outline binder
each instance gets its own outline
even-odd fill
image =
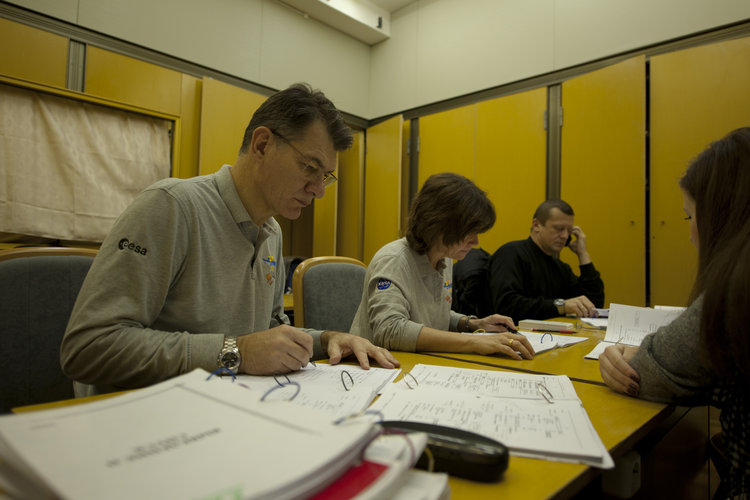
[[[10,496],[41,498],[52,497],[83,499],[222,498],[294,499],[306,497],[324,488],[357,462],[368,445],[382,429],[369,418],[352,418],[336,424],[330,414],[284,401],[260,401],[257,393],[219,379],[201,369],[147,388],[88,404],[0,417],[0,483]]]

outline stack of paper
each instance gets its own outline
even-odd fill
[[[527,319],[519,321],[518,326],[520,330],[533,331],[550,331],[572,333],[573,324],[567,322],[535,320]]]
[[[238,385],[225,383],[201,370],[195,371],[139,391],[91,403],[52,410],[0,417],[0,485],[9,496],[27,498],[124,499],[143,498],[257,498],[290,499],[310,495],[326,487],[358,460],[367,444],[379,431],[379,426],[366,419],[348,419],[336,426],[329,414],[284,402],[260,402],[256,394]]]
[[[605,337],[585,358],[598,359],[600,354],[610,345],[621,344],[633,346],[639,346],[644,338],[649,334],[654,332],[660,327],[670,323],[683,312],[684,308],[673,307],[667,308],[652,308],[632,306],[617,304],[610,304],[610,312]]]
[[[371,408],[382,412],[384,420],[414,421],[453,427],[483,435],[505,444],[513,455],[582,463],[603,468],[612,468],[612,460],[593,427],[568,376],[538,375],[417,364],[406,378],[386,390]]]

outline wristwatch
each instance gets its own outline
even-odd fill
[[[218,367],[228,369],[236,373],[240,367],[241,361],[241,355],[237,345],[237,337],[233,336],[224,336],[224,343],[218,357]]]
[[[560,316],[564,316],[565,314],[565,300],[561,298],[557,298],[559,299],[555,299],[553,303],[556,307]]]
[[[464,327],[465,329],[462,331],[466,332],[471,332],[470,326],[469,324],[472,319],[478,319],[477,316],[473,315],[467,315],[465,320]]]

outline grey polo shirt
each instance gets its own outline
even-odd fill
[[[420,255],[409,247],[405,237],[385,245],[374,256],[367,269],[362,298],[350,332],[368,339],[375,344],[391,350],[415,351],[420,330],[424,326],[446,331],[457,331],[458,321],[463,315],[451,310],[452,287],[452,261],[446,258],[442,271],[435,270],[430,264],[427,255]]]
[[[189,179],[164,179],[145,189],[121,215],[104,241],[78,296],[61,348],[61,363],[69,378],[97,387],[77,387],[77,395],[146,386],[200,367],[210,371],[215,370],[224,335],[242,335],[278,325],[272,318],[277,314],[283,316],[283,296],[285,277],[282,255],[282,234],[279,224],[272,218],[259,227],[252,222],[239,197],[230,172],[230,166],[226,165],[216,173]],[[320,332],[309,331],[315,337],[316,357],[321,357]]]

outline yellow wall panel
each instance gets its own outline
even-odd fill
[[[528,238],[533,212],[545,196],[546,162],[546,131],[544,127],[544,114],[547,104],[547,94],[546,87],[478,103],[477,108],[476,149],[476,171],[475,182],[481,189],[485,190],[495,206],[497,217],[495,226],[480,237],[480,247],[492,253],[505,242]]]
[[[401,184],[402,188],[401,193],[401,220],[400,225],[402,232],[406,230],[408,223],[408,216],[410,204],[411,155],[409,144],[411,137],[411,120],[404,120],[402,127],[402,173]]]
[[[134,106],[179,116],[181,110],[182,74],[179,72],[105,50],[89,45],[87,48],[85,86],[86,93]]]
[[[236,159],[241,145],[245,130],[254,112],[266,98],[260,95],[238,87],[206,77],[203,78],[200,135],[199,170],[201,175],[218,171],[223,164],[233,164]]]
[[[338,184],[337,241],[336,255],[345,256],[363,260],[363,214],[365,133],[362,131],[355,131],[353,145],[348,151],[339,152]]]
[[[65,88],[66,80],[69,40],[64,37],[8,20],[0,18],[0,44],[3,48],[0,52],[0,74],[41,84]]]
[[[454,172],[473,179],[474,173],[475,152],[474,148],[476,125],[476,105],[470,105],[419,118],[419,134],[420,138],[419,161],[418,190],[430,175],[441,172]]]
[[[401,198],[402,160],[402,131],[403,117],[399,115],[367,129],[367,139],[365,179],[363,257],[367,265],[377,250],[387,243],[400,237]]]
[[[750,124],[750,38],[743,38],[660,55],[650,59],[651,116],[651,295],[653,304],[686,305],[697,267],[697,252],[689,241],[689,229],[682,210],[682,197],[677,183],[691,159],[703,150],[709,143],[722,137],[733,129]]]
[[[179,159],[175,158],[176,166],[173,173],[174,177],[188,178],[198,175],[198,170],[200,135],[200,117],[202,93],[202,79],[183,74],[182,78],[180,135],[174,139],[179,145],[180,155]]]
[[[645,57],[640,56],[567,81],[562,84],[563,120],[561,154],[561,197],[571,205],[576,213],[575,221],[587,235],[587,246],[596,267],[600,271],[605,284],[605,301],[643,306],[645,302],[645,230],[645,164],[646,96]],[[571,251],[564,249],[560,256],[577,271],[579,262]]]
[[[326,187],[324,196],[319,199],[315,199],[313,205],[314,213],[312,252],[312,256],[326,256],[335,255],[337,238],[337,206],[339,182]]]

